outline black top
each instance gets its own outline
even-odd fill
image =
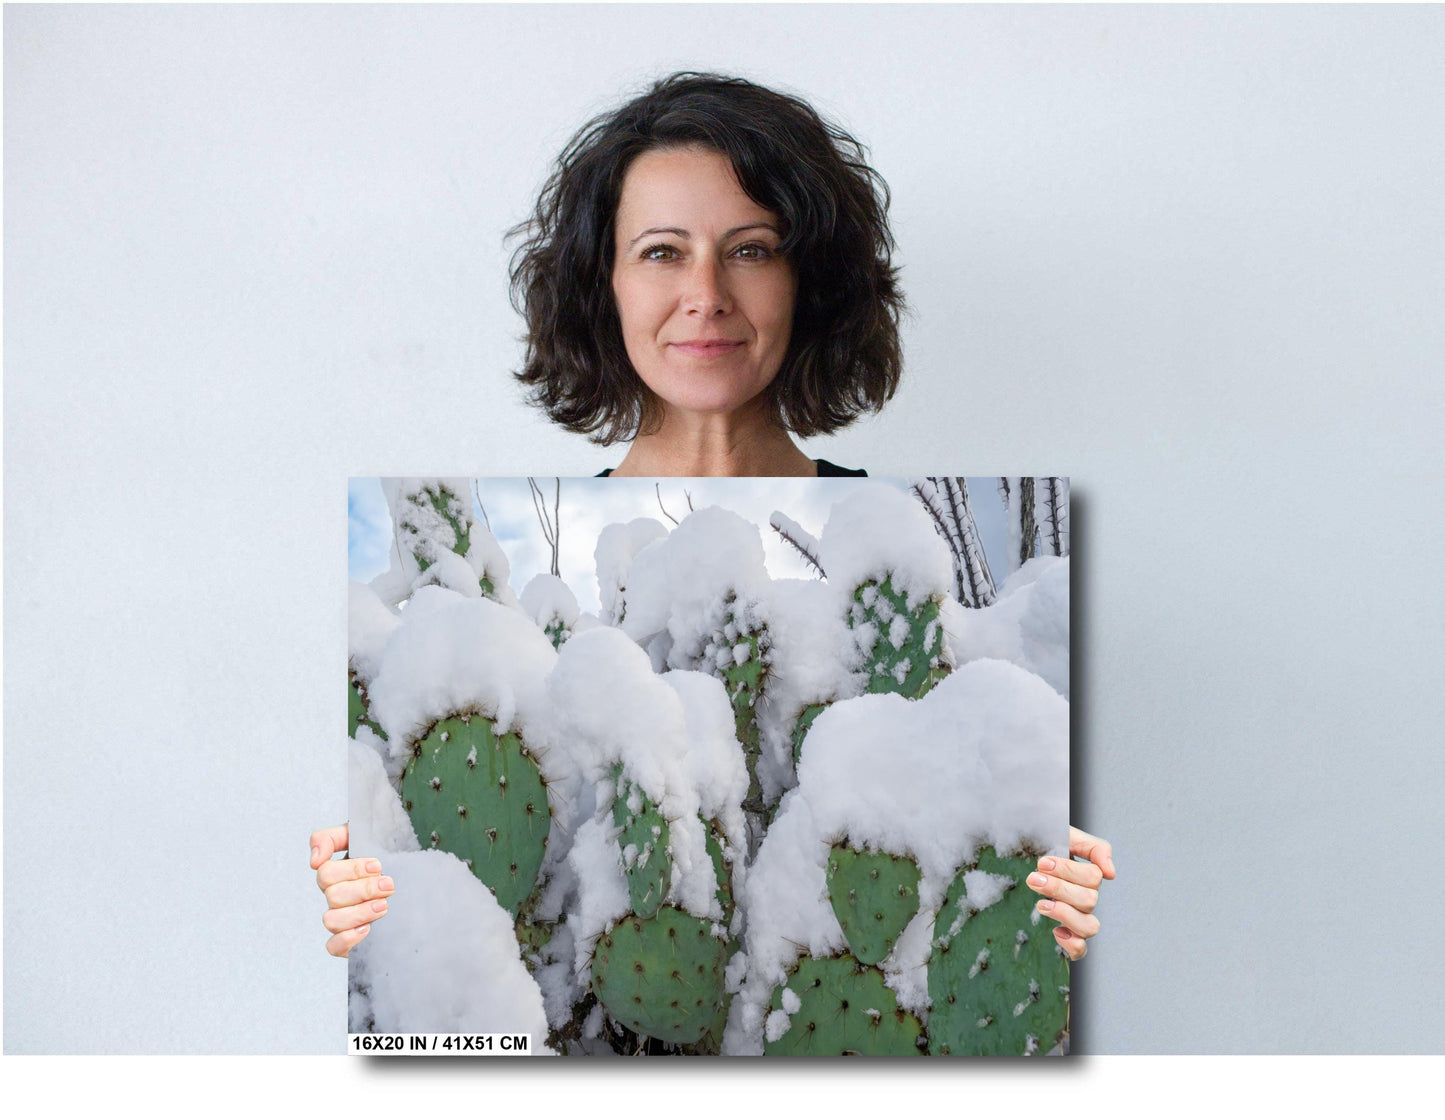
[[[867,477],[866,470],[855,470],[844,468],[823,459],[814,460],[817,467],[818,477]],[[610,467],[600,472],[594,477],[607,477],[613,472]]]

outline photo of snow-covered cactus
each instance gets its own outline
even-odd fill
[[[1024,880],[1041,854],[1068,856],[1069,716],[1069,531],[1067,479],[1010,477],[982,479],[353,479],[350,491],[349,705],[350,855],[378,857],[396,885],[389,910],[350,955],[351,1032],[531,1033],[534,1052],[559,1054],[890,1055],[1036,1055],[1068,1053],[1069,965]]]

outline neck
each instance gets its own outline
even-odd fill
[[[681,413],[668,408],[658,431],[635,438],[621,464],[613,472],[614,476],[668,477],[673,476],[715,477],[738,476],[816,476],[816,464],[797,447],[787,431],[758,407],[746,408],[727,414]]]

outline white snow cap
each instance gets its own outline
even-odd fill
[[[384,867],[397,886],[385,918],[372,924],[369,934],[350,954],[352,1029],[364,1026],[355,1019],[369,1011],[376,1032],[476,1033],[529,1032],[534,1052],[551,1053],[545,1044],[547,1025],[541,992],[523,964],[511,917],[456,856],[437,850],[388,853]]]
[[[348,830],[349,852],[361,856],[400,851],[415,851],[419,848],[414,829],[395,790],[389,780],[376,746],[386,746],[365,727],[357,729],[369,737],[368,741],[349,740],[349,821]]]
[[[952,586],[952,559],[947,545],[938,534],[928,514],[914,497],[881,482],[860,483],[856,491],[833,507],[819,543],[822,563],[829,583],[848,595],[866,581],[881,581],[891,574],[894,589],[906,595],[909,609],[916,609],[926,598],[947,596]]]
[[[580,616],[578,604],[575,596],[565,582],[549,573],[541,573],[531,579],[524,588],[519,598],[522,611],[542,628],[559,619],[566,629],[573,629]]]
[[[1039,675],[1067,700],[1070,696],[1069,606],[1070,587],[1070,560],[1066,557],[1043,556],[1030,559],[1017,569],[1001,587],[997,601],[984,609],[958,610],[945,618],[947,636],[956,664],[989,657],[1011,661]]]
[[[621,628],[639,643],[665,630],[681,645],[694,644],[719,603],[731,592],[745,598],[759,591],[768,581],[762,542],[757,526],[729,510],[714,506],[691,512],[666,538],[649,545],[637,553],[628,576],[627,609]]]
[[[594,553],[601,610],[601,621],[609,625],[616,625],[625,605],[624,591],[627,586],[629,569],[637,553],[652,542],[667,536],[667,530],[661,523],[651,518],[641,517],[625,523],[616,523],[606,526],[599,535]]]
[[[419,572],[412,582],[413,589],[432,586],[438,586],[457,593],[467,598],[482,598],[482,592],[477,573],[468,561],[454,552],[444,552],[423,572]]]
[[[379,669],[385,646],[400,623],[400,619],[369,586],[350,580],[348,596],[348,626],[349,668],[354,671],[364,684],[369,684]]]
[[[478,710],[497,723],[498,733],[515,728],[532,744],[543,715],[542,700],[543,683],[557,656],[546,636],[520,612],[484,599],[473,600],[437,589],[419,611],[409,608],[403,612],[402,625],[389,643],[379,672],[368,692],[372,713],[388,736],[393,751],[403,751],[435,721],[456,713]]]
[[[926,965],[933,917],[957,871],[986,843],[1005,854],[1024,845],[1064,856],[1068,850],[1068,703],[1036,675],[1003,661],[981,660],[962,666],[916,702],[893,694],[863,696],[834,704],[813,723],[798,769],[799,786],[787,793],[749,873],[742,898],[748,915],[747,948],[750,965],[740,1029],[759,1046],[770,995],[801,953],[822,957],[846,949],[846,940],[826,895],[826,864],[832,844],[845,838],[854,846],[911,856],[920,867],[919,912],[882,966],[905,1008],[920,1009],[927,1005]]]

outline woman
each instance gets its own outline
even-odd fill
[[[528,324],[525,364],[517,376],[553,420],[604,445],[630,443],[614,474],[645,476],[800,476],[859,474],[804,455],[792,438],[832,433],[892,398],[902,369],[897,320],[904,305],[890,260],[893,242],[886,218],[888,191],[856,140],[822,120],[807,103],[736,78],[682,72],[663,80],[644,95],[584,126],[564,152],[540,197],[512,265],[512,298]],[[330,859],[348,845],[345,825],[312,834],[311,866],[327,899],[328,952],[345,957],[384,912],[394,887],[376,858]],[[1028,882],[1043,897],[1038,907],[1058,922],[1055,938],[1074,961],[1100,926],[1093,912],[1101,879],[1115,877],[1109,843],[1071,828],[1070,851],[1087,862],[1044,857]]]

